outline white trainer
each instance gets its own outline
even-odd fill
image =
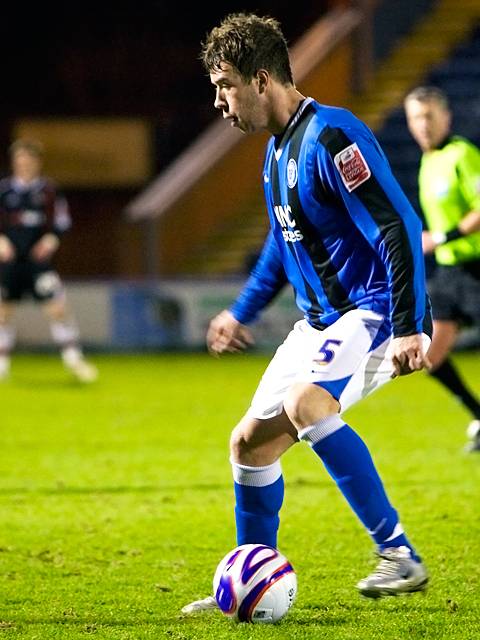
[[[362,595],[373,598],[379,598],[383,596],[392,596],[426,590],[429,577],[423,564],[412,559],[410,550],[405,545],[397,548],[388,548],[378,553],[380,561],[373,573],[358,582],[357,587]]]
[[[92,383],[98,379],[98,371],[95,366],[84,359],[80,357],[77,361],[69,363],[65,363],[66,367],[71,371],[78,381],[85,383]]]
[[[218,607],[215,597],[211,596],[206,597],[206,598],[192,602],[188,604],[181,609],[181,612],[188,615],[197,613],[202,611],[214,609]]]

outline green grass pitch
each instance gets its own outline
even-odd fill
[[[101,379],[92,386],[75,385],[54,355],[16,355],[10,379],[0,386],[0,517],[0,639],[25,639],[204,640],[217,639],[359,640],[480,639],[480,456],[463,453],[468,415],[437,383],[421,373],[395,381],[355,407],[346,416],[368,444],[409,537],[422,554],[432,577],[428,593],[374,601],[360,598],[353,585],[374,567],[371,543],[316,457],[304,444],[293,447],[282,459],[287,492],[281,515],[279,546],[297,570],[299,588],[297,600],[289,615],[277,626],[235,625],[214,610],[192,619],[179,614],[184,603],[209,594],[215,565],[235,545],[231,477],[227,451],[229,431],[245,410],[269,357],[255,353],[216,360],[204,354],[97,355]],[[456,361],[480,393],[479,353],[455,354]]]

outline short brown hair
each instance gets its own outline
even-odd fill
[[[9,154],[11,158],[19,151],[25,151],[32,156],[42,159],[44,154],[44,148],[41,142],[31,139],[17,139],[10,145],[9,150]]]
[[[417,87],[410,91],[406,96],[404,100],[404,104],[411,100],[416,100],[420,102],[428,102],[432,100],[438,103],[447,110],[449,110],[449,101],[445,92],[441,89],[435,86],[426,85]]]
[[[278,21],[270,17],[260,17],[254,14],[235,13],[227,16],[220,25],[212,29],[202,46],[200,58],[205,68],[208,73],[219,70],[222,63],[231,64],[239,73],[245,81],[250,82],[259,69],[265,69],[279,81],[285,84],[293,84],[293,79],[286,40],[282,32]]]

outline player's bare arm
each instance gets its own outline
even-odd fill
[[[399,337],[393,339],[391,344],[392,356],[392,360],[394,367],[394,376],[406,375],[424,368],[430,368],[431,365],[424,351],[422,335],[418,334]]]
[[[253,336],[250,330],[244,325],[237,321],[230,311],[225,310],[212,319],[209,326],[206,339],[209,352],[215,355],[219,355],[226,352],[241,352],[254,342]]]
[[[44,261],[49,259],[54,254],[57,249],[59,245],[59,239],[55,234],[51,233],[47,233],[40,238],[35,244],[32,248],[31,253],[32,258],[39,261]]]

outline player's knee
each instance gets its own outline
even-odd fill
[[[49,320],[58,322],[63,321],[67,319],[67,313],[65,303],[60,299],[55,299],[44,303],[43,309],[45,314]]]
[[[297,429],[303,429],[330,415],[338,414],[339,408],[339,403],[332,395],[320,386],[308,383],[297,383],[291,386],[284,401],[284,410],[291,421]]]
[[[232,432],[230,439],[230,453],[231,459],[236,460],[240,460],[244,459],[245,455],[248,454],[251,449],[251,440],[248,436],[244,429],[242,429],[241,425],[238,425]]]

